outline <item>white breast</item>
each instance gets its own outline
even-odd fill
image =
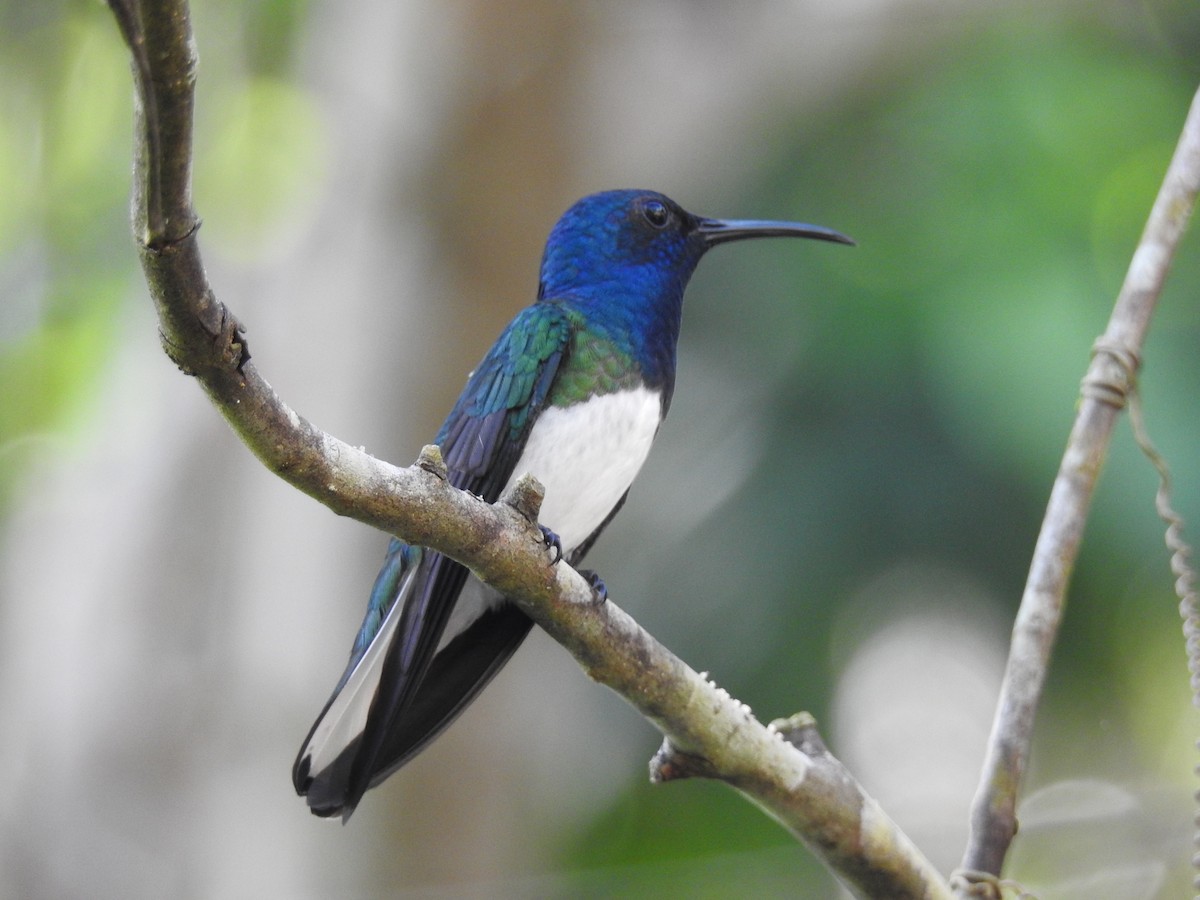
[[[507,488],[524,473],[529,472],[545,486],[545,497],[539,520],[558,535],[567,554],[595,531],[627,490],[647,457],[661,418],[660,394],[643,387],[594,397],[566,408],[552,407],[545,409],[536,421]]]

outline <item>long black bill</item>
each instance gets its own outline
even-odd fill
[[[810,224],[778,221],[743,220],[727,220],[699,218],[697,229],[709,246],[732,241],[762,237],[794,237],[814,239],[853,245],[857,242],[836,230]]]

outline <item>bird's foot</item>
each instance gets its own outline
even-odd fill
[[[607,588],[604,582],[597,572],[593,570],[584,570],[580,569],[579,574],[583,576],[590,586],[593,593],[593,603],[597,606],[602,605],[608,600],[608,593]]]
[[[557,534],[545,526],[539,525],[543,542],[547,549],[553,549],[555,556],[550,565],[557,564],[563,557],[563,549],[561,540]]]

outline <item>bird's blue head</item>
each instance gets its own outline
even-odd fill
[[[541,269],[539,296],[612,301],[636,297],[641,304],[654,305],[680,297],[687,281],[707,247],[695,230],[695,218],[663,195],[650,191],[620,190],[593,194],[578,201],[558,220],[547,241]]]
[[[831,229],[799,223],[707,219],[691,214],[663,194],[644,190],[614,190],[589,195],[577,201],[558,221],[548,238],[542,263],[539,297],[591,295],[617,288],[619,293],[636,290],[646,303],[681,293],[701,257],[713,245],[735,240],[772,236],[806,237],[852,244],[853,240]]]
[[[560,218],[549,236],[542,261],[539,290],[539,300],[569,300],[600,328],[635,345],[631,348],[646,366],[673,370],[684,290],[701,257],[714,245],[735,240],[772,236],[806,237],[852,244],[852,240],[830,229],[798,223],[709,219],[691,214],[663,194],[645,190],[616,190],[593,194],[580,199]]]

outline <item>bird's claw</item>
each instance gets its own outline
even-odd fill
[[[607,588],[604,582],[597,572],[593,570],[579,570],[579,574],[583,576],[591,588],[593,593],[593,603],[597,606],[604,604],[608,598],[608,593]]]
[[[542,540],[547,549],[553,549],[555,556],[550,565],[556,565],[563,557],[563,549],[561,540],[557,534],[545,526],[539,525],[539,528],[542,534]]]

